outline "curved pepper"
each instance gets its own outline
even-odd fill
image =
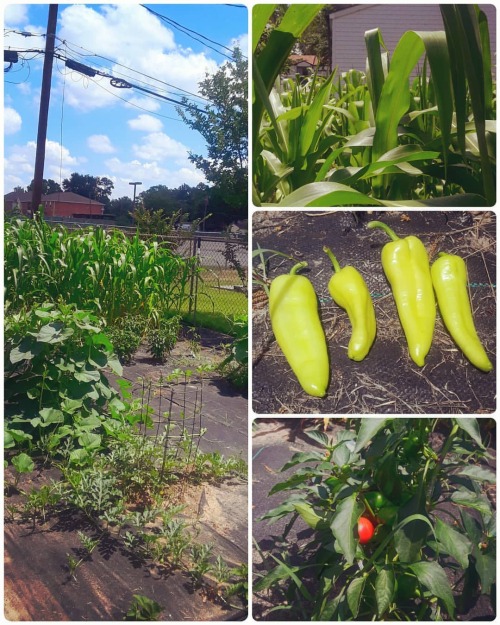
[[[491,371],[493,367],[477,334],[474,324],[470,302],[467,289],[467,272],[465,262],[461,257],[441,252],[438,259],[433,263],[431,270],[432,279],[441,315],[445,325],[454,341],[472,364],[479,369],[485,372]]]
[[[329,281],[328,288],[332,299],[341,307],[346,310],[352,326],[352,333],[348,347],[348,357],[355,361],[361,361],[366,357],[375,339],[376,331],[376,323],[375,312],[368,288],[361,274],[352,265],[341,268],[336,258],[327,246],[322,249],[330,258],[335,272]]]
[[[377,221],[367,223],[368,228],[381,228],[393,239],[382,248],[382,262],[383,268],[392,290],[399,316],[407,341],[411,358],[419,366],[423,366],[432,343],[436,316],[436,306],[430,271],[428,256],[423,243],[416,236],[411,236],[401,239],[384,223]]]
[[[271,282],[269,301],[271,324],[276,340],[303,389],[312,396],[321,397],[325,395],[329,380],[329,360],[326,340],[319,316],[317,298],[311,282],[304,276],[295,274],[300,269],[308,265],[305,261],[294,266],[288,274],[279,276]]]

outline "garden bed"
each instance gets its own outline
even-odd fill
[[[381,248],[390,239],[382,233],[365,228],[367,220],[380,219],[392,227],[400,237],[414,235],[423,240],[432,262],[440,251],[458,254],[466,260],[474,318],[479,335],[494,364],[496,321],[496,242],[495,217],[493,213],[430,212],[386,213],[370,212],[282,212],[260,211],[253,215],[253,245],[292,256],[296,261],[308,261],[308,268],[302,272],[310,279],[318,296],[321,316],[327,339],[330,359],[330,381],[326,397],[320,399],[309,396],[301,388],[274,339],[269,319],[267,299],[261,289],[254,292],[253,329],[253,410],[259,414],[348,414],[381,413],[464,414],[494,412],[496,405],[496,384],[494,371],[486,375],[469,363],[455,345],[446,330],[438,312],[433,343],[424,367],[419,368],[411,361],[390,288],[380,262]],[[368,356],[361,362],[350,361],[346,354],[351,328],[346,312],[333,303],[328,290],[328,283],[332,274],[331,264],[322,248],[330,246],[341,266],[352,265],[363,275],[374,303],[377,322],[377,338]],[[270,280],[290,270],[294,261],[267,253],[266,279]],[[254,272],[261,259],[257,256],[254,260]]]
[[[136,594],[159,605],[155,618],[172,621],[197,620],[209,621],[242,620],[247,616],[244,597],[245,571],[237,572],[247,561],[247,482],[245,477],[247,454],[247,399],[210,367],[224,357],[220,347],[228,337],[202,330],[197,342],[180,339],[164,366],[154,362],[144,348],[139,349],[131,363],[124,367],[122,379],[130,380],[132,396],[149,409],[155,426],[142,431],[147,440],[153,441],[167,421],[171,421],[172,433],[182,427],[188,429],[194,443],[184,466],[185,474],[179,473],[163,491],[162,511],[176,510],[171,522],[182,524],[188,544],[177,563],[149,554],[143,543],[134,542],[132,534],[158,536],[165,526],[154,513],[141,528],[128,521],[118,528],[112,523],[92,520],[80,509],[63,500],[36,510],[28,507],[29,493],[39,493],[62,476],[57,468],[36,457],[34,470],[19,477],[10,465],[6,471],[5,578],[5,615],[10,620],[71,620],[122,620],[131,608]],[[188,553],[194,547],[199,560],[203,545],[213,545],[208,558],[213,566],[200,574]],[[126,514],[146,514],[148,507],[147,496],[128,503]],[[96,540],[96,547],[88,551],[82,543],[81,534],[89,540]],[[166,378],[174,370],[193,370],[192,375],[179,374],[167,382]],[[230,584],[241,584],[240,590],[230,597],[225,595]],[[205,463],[201,472],[196,464],[195,450]],[[170,445],[178,444],[173,433]]]

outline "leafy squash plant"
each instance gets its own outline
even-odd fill
[[[486,464],[489,455],[482,441],[477,419],[468,418],[438,419],[364,418],[351,420],[351,426],[332,438],[317,429],[307,434],[323,448],[317,451],[295,453],[282,470],[293,469],[293,475],[274,485],[269,494],[291,493],[281,504],[260,517],[270,523],[287,519],[286,529],[279,541],[279,551],[262,554],[268,572],[255,580],[254,593],[269,592],[276,611],[288,611],[288,620],[429,620],[454,619],[457,613],[465,612],[480,594],[488,595],[494,603],[496,560],[495,516],[482,485],[495,483],[495,473]],[[291,557],[292,542],[286,543],[287,535],[295,522],[299,519],[313,530],[310,541],[300,546],[299,553]],[[375,527],[374,537],[362,546],[357,528],[361,517],[369,518]],[[454,588],[462,584],[468,590],[463,594]]]

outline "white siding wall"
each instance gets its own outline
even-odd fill
[[[403,33],[409,30],[432,31],[444,29],[438,3],[434,5],[424,4],[362,4],[330,14],[332,38],[332,68],[338,66],[339,71],[346,71],[352,69],[365,70],[366,64],[366,50],[364,40],[365,31],[379,27],[386,46],[391,54]],[[495,47],[496,37],[496,13],[494,5],[479,5],[488,18],[493,63],[496,63]]]

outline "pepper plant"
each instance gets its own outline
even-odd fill
[[[453,619],[470,608],[469,602],[482,594],[494,601],[496,564],[495,557],[496,536],[494,512],[483,486],[495,483],[495,472],[488,467],[489,454],[481,438],[478,420],[470,418],[437,419],[365,418],[350,420],[350,426],[333,437],[316,430],[307,434],[321,446],[321,450],[295,453],[282,470],[294,469],[292,476],[274,485],[269,494],[289,494],[280,504],[261,517],[269,522],[287,521],[278,552],[261,553],[268,572],[255,579],[254,593],[270,592],[277,611],[288,611],[288,620],[432,620]],[[288,534],[299,519],[312,529],[312,535],[293,558],[286,548]],[[462,597],[461,588],[468,590]]]

